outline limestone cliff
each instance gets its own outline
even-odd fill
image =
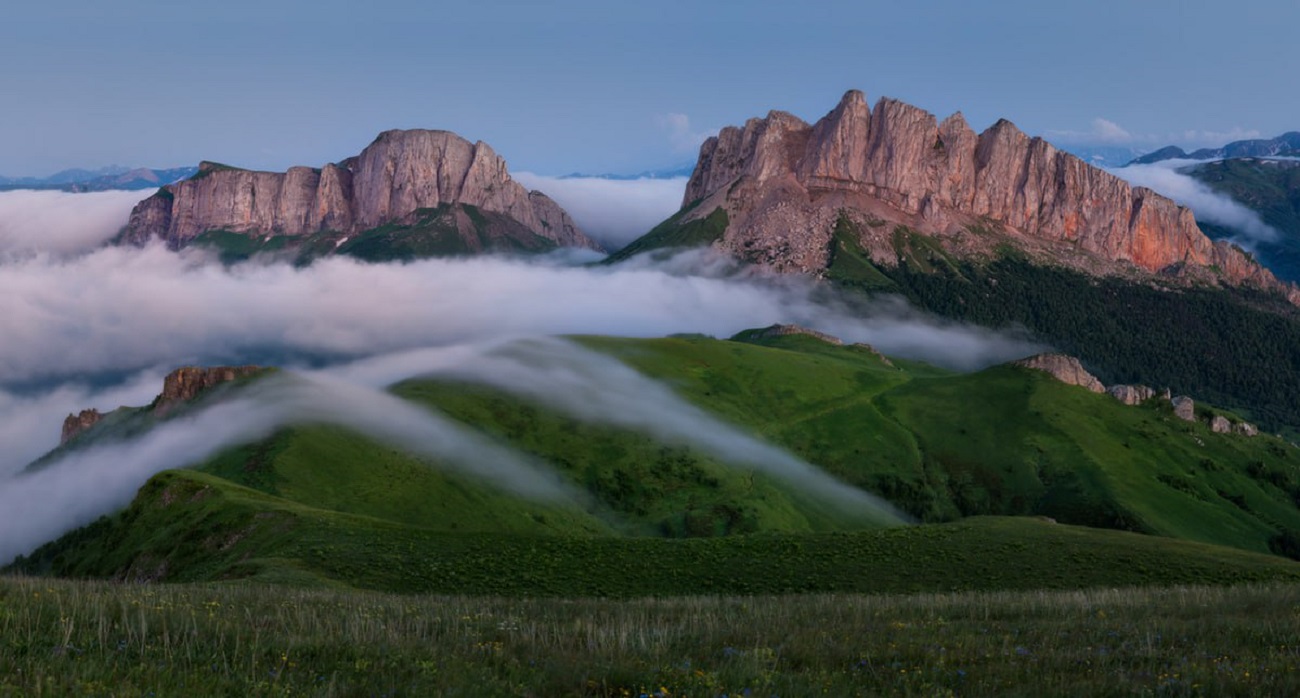
[[[176,249],[208,231],[226,231],[255,237],[300,236],[329,232],[345,236],[391,224],[408,225],[440,207],[473,207],[474,211],[496,214],[517,224],[492,228],[503,237],[533,235],[554,245],[599,249],[556,203],[538,191],[528,191],[509,176],[505,161],[484,142],[472,143],[448,131],[395,130],[382,133],[358,156],[318,169],[296,166],[283,173],[248,171],[205,161],[193,178],[166,186],[134,208],[122,239],[138,245],[159,237]],[[459,223],[461,235],[473,235],[464,224],[475,216],[473,212]]]
[[[693,206],[682,222],[700,219],[722,207],[730,223],[716,245],[745,259],[785,271],[816,273],[828,266],[833,229],[843,215],[857,224],[862,245],[879,264],[898,263],[890,239],[897,224],[936,237],[955,252],[984,252],[1005,241],[1051,255],[1052,260],[1092,272],[1178,272],[1289,291],[1239,249],[1224,242],[1213,242],[1198,229],[1191,211],[1154,192],[1128,183],[1017,129],[1006,119],[977,134],[958,112],[942,121],[918,108],[886,97],[869,108],[862,92],[852,90],[826,116],[812,125],[779,110],[739,127],[728,127],[704,143],[684,196],[683,206]]]

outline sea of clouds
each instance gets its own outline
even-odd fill
[[[824,475],[812,466],[716,420],[615,361],[547,337],[572,333],[645,337],[696,332],[724,338],[746,328],[793,322],[896,354],[968,371],[1042,350],[1021,333],[1000,332],[944,321],[912,309],[901,300],[842,297],[807,279],[759,274],[708,251],[689,251],[665,260],[602,266],[580,256],[556,255],[533,259],[486,257],[378,265],[331,257],[304,268],[266,259],[225,266],[203,253],[100,245],[120,228],[138,192],[86,203],[85,194],[0,192],[0,230],[23,232],[0,236],[0,294],[7,308],[0,316],[0,562],[124,505],[152,473],[193,463],[227,446],[263,437],[278,426],[300,422],[335,422],[507,487],[525,482],[527,492],[546,497],[574,497],[544,464],[481,439],[473,429],[388,397],[381,389],[405,377],[443,372],[495,385],[532,399],[585,395],[583,400],[553,404],[585,420],[604,421],[696,446],[735,463],[788,479],[831,504],[885,505]],[[19,473],[26,465],[57,445],[63,416],[81,409],[147,404],[160,389],[162,376],[178,365],[267,362],[289,367],[294,380],[268,383],[265,392],[174,422],[130,442],[78,452],[37,475]],[[617,189],[592,187],[586,209],[616,218],[621,203],[655,199],[653,192],[621,198]],[[645,229],[657,221],[638,211],[622,230]],[[532,346],[528,360],[499,352],[502,346]],[[572,197],[563,203],[577,212],[584,207]]]

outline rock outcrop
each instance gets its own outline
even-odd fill
[[[96,409],[87,409],[75,414],[69,414],[65,420],[62,428],[60,444],[64,444],[99,423],[104,416]]]
[[[776,324],[753,331],[750,336],[754,339],[762,339],[796,335],[808,336],[833,345],[840,345],[844,343],[838,338],[819,331],[792,324]]]
[[[410,224],[423,212],[443,206],[465,206],[508,217],[528,232],[556,245],[599,249],[555,202],[536,190],[531,192],[510,178],[505,161],[484,142],[472,143],[448,131],[396,130],[384,132],[357,156],[322,168],[294,167],[282,173],[248,171],[208,162],[202,163],[195,177],[166,186],[134,208],[122,239],[139,245],[158,237],[177,249],[205,232],[220,230],[257,237],[286,236],[296,237],[331,231],[344,236],[390,224]]]
[[[184,367],[174,370],[165,377],[162,391],[154,402],[154,413],[164,413],[170,411],[174,406],[192,400],[201,393],[216,386],[265,371],[261,366],[247,365],[234,367],[225,366],[217,367]]]
[[[862,343],[854,343],[850,347],[870,353],[885,365],[889,367],[893,367],[895,366],[891,359],[890,359],[870,344]]]
[[[1236,246],[1208,239],[1197,226],[1191,211],[1152,191],[1130,184],[1000,120],[982,133],[973,132],[959,112],[942,121],[918,108],[886,97],[869,108],[862,92],[853,90],[813,126],[788,113],[776,111],[738,127],[727,127],[703,144],[682,203],[691,209],[682,222],[701,219],[723,206],[730,224],[716,245],[740,257],[783,271],[817,273],[829,265],[833,230],[844,216],[854,223],[863,246],[879,264],[897,264],[892,234],[898,224],[941,239],[955,252],[985,252],[1009,240],[1031,250],[1046,250],[1056,262],[1099,273],[1178,271],[1291,292]]]
[[[1132,406],[1141,404],[1147,400],[1156,397],[1157,393],[1154,389],[1144,385],[1114,385],[1107,388],[1106,392],[1124,404]]]
[[[1072,356],[1054,353],[1044,353],[1013,362],[1012,365],[1044,371],[1063,383],[1082,386],[1095,393],[1105,392],[1126,405],[1135,406],[1157,397],[1172,404],[1175,416],[1186,421],[1196,421],[1194,400],[1186,396],[1171,397],[1168,389],[1160,393],[1146,385],[1115,385],[1107,387],[1084,369],[1078,359]],[[1252,437],[1258,434],[1257,426],[1244,422],[1234,422],[1221,415],[1214,415],[1207,420],[1212,432],[1222,434],[1232,433]]]
[[[1105,393],[1106,389],[1102,382],[1085,369],[1076,357],[1057,353],[1043,353],[1014,362],[1013,365],[1046,372],[1058,380],[1067,384],[1079,386],[1095,393]]]

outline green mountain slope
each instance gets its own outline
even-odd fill
[[[1186,174],[1255,211],[1263,221],[1279,233],[1276,239],[1252,240],[1257,257],[1280,278],[1300,282],[1300,162],[1249,158],[1235,158],[1197,165],[1183,170]],[[1216,238],[1227,238],[1241,235],[1239,231],[1218,226],[1201,224],[1207,233]]]
[[[743,342],[687,337],[647,340],[588,337],[578,341],[671,385],[681,397],[856,486],[881,495],[916,518],[936,524],[973,516],[1035,515],[1055,518],[1059,527],[1025,518],[877,530],[883,522],[876,513],[841,514],[787,482],[731,466],[690,447],[660,443],[641,433],[579,421],[554,408],[483,386],[428,378],[395,385],[396,395],[436,409],[552,466],[577,492],[569,501],[544,503],[516,497],[336,427],[312,426],[289,428],[262,442],[230,450],[194,468],[153,477],[128,509],[53,542],[16,565],[27,572],[189,581],[245,576],[399,590],[574,594],[792,591],[807,578],[810,590],[900,590],[914,577],[921,588],[998,588],[988,575],[1007,564],[1038,585],[1138,583],[1127,561],[1151,559],[1141,567],[1155,581],[1198,581],[1170,570],[1217,564],[1202,580],[1240,579],[1233,570],[1257,569],[1288,574],[1296,567],[1279,557],[1256,557],[1174,540],[1223,545],[1260,553],[1282,549],[1300,528],[1300,451],[1275,437],[1212,433],[1205,424],[1183,422],[1159,401],[1131,407],[1028,369],[1001,366],[965,376],[909,362],[889,362],[866,346],[837,346],[803,335],[760,339],[751,334]],[[934,566],[933,578],[905,574],[890,582],[852,581],[867,571],[877,579],[891,560]],[[941,562],[959,549],[989,546],[990,569],[961,557],[961,574]],[[1066,534],[1092,551],[1068,562],[1038,550],[1045,540],[1067,548]],[[1152,537],[1070,528],[1067,523],[1132,530]],[[969,536],[950,549],[933,542],[960,536]]]
[[[1105,384],[1138,383],[1168,388],[1238,411],[1270,431],[1296,437],[1300,428],[1300,314],[1279,298],[1246,289],[1164,287],[1114,278],[1100,278],[1036,261],[1008,250],[988,260],[954,260],[911,244],[900,248],[898,266],[873,265],[849,229],[838,231],[832,243],[838,247],[826,277],[843,288],[868,293],[900,294],[914,305],[942,316],[985,326],[1025,328],[1062,351],[1079,357]]]
[[[328,231],[297,237],[281,235],[265,237],[222,230],[207,231],[195,238],[189,245],[214,250],[224,263],[234,263],[258,255],[282,256],[304,265],[320,257],[337,254],[374,262],[405,261],[423,258],[465,256],[483,253],[537,254],[557,249],[554,243],[536,234],[509,216],[481,209],[470,204],[444,204],[434,208],[417,210],[409,223],[392,223],[351,235]]]

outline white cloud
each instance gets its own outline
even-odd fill
[[[1105,143],[1114,143],[1119,144],[1131,142],[1134,137],[1128,131],[1111,121],[1101,118],[1095,118],[1092,124],[1093,128],[1092,131],[1100,142]]]
[[[1130,144],[1140,139],[1113,121],[1098,117],[1092,120],[1090,129],[1085,131],[1071,130],[1047,130],[1046,135],[1049,140],[1069,144],[1089,144],[1122,145]]]
[[[1222,146],[1234,141],[1261,138],[1259,130],[1234,127],[1224,131],[1190,129],[1179,132],[1153,133],[1134,133],[1111,120],[1099,117],[1093,119],[1088,130],[1049,130],[1045,132],[1046,139],[1069,145],[1130,146],[1146,149],[1153,149],[1169,145],[1175,145],[1188,149]]]
[[[1279,235],[1278,231],[1265,223],[1257,213],[1227,196],[1214,191],[1209,187],[1181,171],[1184,167],[1193,166],[1202,162],[1189,160],[1167,160],[1147,165],[1138,164],[1107,170],[1135,185],[1147,187],[1192,209],[1198,220],[1228,227],[1241,233],[1231,241],[1251,251],[1257,243],[1275,240]]]
[[[260,356],[304,355],[350,357],[428,345],[525,335],[584,333],[647,336],[696,331],[725,337],[741,329],[781,322],[812,324],[850,339],[878,342],[884,350],[907,348],[923,358],[968,368],[1026,348],[998,334],[946,323],[879,302],[860,309],[820,299],[811,281],[787,277],[765,280],[728,274],[715,255],[702,251],[662,263],[609,267],[569,267],[554,259],[524,261],[498,258],[434,259],[405,264],[368,264],[345,258],[328,258],[302,269],[285,264],[252,262],[225,268],[198,254],[176,254],[156,245],[145,248],[107,248],[70,260],[28,259],[6,265],[0,275],[0,296],[9,300],[0,321],[0,383],[64,380],[89,373],[133,371],[164,364],[243,360]],[[905,340],[914,330],[933,341]]]
[[[667,113],[657,117],[658,124],[667,134],[670,146],[675,154],[693,154],[698,151],[700,145],[709,137],[716,134],[717,130],[701,129],[694,128],[688,115],[680,113]]]
[[[725,338],[745,328],[792,322],[873,345],[886,352],[961,369],[972,369],[1034,353],[1043,348],[1019,336],[939,320],[910,308],[900,300],[840,296],[805,278],[767,276],[703,249],[656,261],[645,258],[614,267],[582,266],[561,255],[529,260],[497,258],[433,259],[404,264],[369,264],[346,258],[326,258],[304,269],[264,259],[223,267],[199,251],[174,252],[157,243],[144,248],[107,247],[71,256],[52,255],[49,245],[0,263],[0,297],[6,300],[0,319],[0,542],[0,553],[24,550],[51,535],[125,503],[143,480],[159,469],[182,466],[238,439],[256,438],[268,428],[297,419],[332,419],[408,448],[419,449],[370,420],[375,395],[354,396],[361,412],[321,415],[312,406],[334,400],[272,400],[282,410],[250,422],[236,417],[212,417],[202,430],[164,431],[123,449],[82,453],[81,465],[53,468],[50,475],[18,483],[13,474],[31,460],[57,445],[62,417],[83,408],[148,403],[164,373],[179,365],[228,363],[337,364],[386,354],[561,334],[653,336],[692,331]],[[101,210],[82,209],[66,223],[68,229],[91,230],[106,218]],[[54,227],[48,240],[83,240],[62,250],[73,251],[87,239]],[[127,376],[123,383],[105,388],[90,388],[89,380]],[[39,200],[57,208],[72,200],[59,196]]]
[[[528,188],[543,191],[563,207],[583,230],[609,250],[618,250],[679,210],[688,178],[617,180],[589,177],[556,178],[522,172],[511,176]]]
[[[17,256],[45,253],[60,255],[79,253],[97,247],[120,231],[127,223],[131,208],[150,194],[136,191],[118,191],[87,193],[72,193],[53,191],[18,190],[0,193],[0,261]]]

